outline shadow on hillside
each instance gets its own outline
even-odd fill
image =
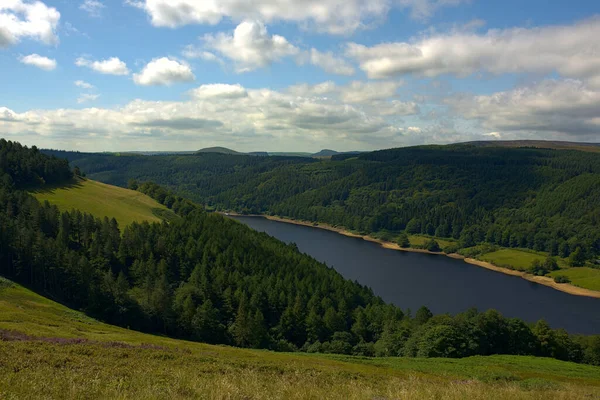
[[[42,194],[47,193],[52,194],[58,189],[64,190],[68,190],[75,189],[83,187],[83,182],[86,178],[75,178],[67,182],[60,184],[45,185],[32,187],[27,190],[29,192],[33,194]]]

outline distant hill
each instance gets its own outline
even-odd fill
[[[530,147],[546,149],[577,150],[591,152],[600,152],[600,143],[583,143],[579,142],[557,141],[533,140],[501,140],[495,141],[489,140],[491,141],[475,141],[462,143],[483,147],[502,147],[511,148]]]
[[[197,151],[196,153],[215,153],[228,154],[233,155],[244,154],[228,148],[222,147],[207,147],[209,148],[204,148]]]
[[[311,155],[314,157],[329,157],[335,155],[340,154],[340,152],[334,150],[328,149],[324,149],[320,151]]]

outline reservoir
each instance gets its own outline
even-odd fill
[[[411,309],[413,313],[424,304],[435,314],[444,313],[456,314],[475,306],[480,312],[492,308],[509,317],[517,317],[531,323],[543,318],[554,328],[565,328],[569,333],[590,334],[600,334],[600,299],[572,295],[516,277],[496,272],[443,256],[398,251],[383,248],[377,244],[322,229],[273,221],[260,217],[234,217],[257,231],[261,231],[287,243],[296,243],[299,250],[335,269],[344,277],[369,287],[385,301],[396,305],[404,310]]]

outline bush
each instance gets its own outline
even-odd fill
[[[571,282],[569,278],[567,276],[563,275],[558,275],[554,277],[554,281],[557,283],[569,283]]]
[[[425,248],[429,251],[433,252],[437,252],[441,251],[439,244],[433,238],[426,243]]]

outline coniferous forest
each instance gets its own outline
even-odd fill
[[[547,252],[552,256],[571,257],[575,266],[600,258],[600,154],[577,151],[527,148],[478,147],[471,145],[425,146],[386,150],[356,155],[339,155],[327,160],[292,157],[265,157],[203,153],[192,155],[146,156],[53,152],[69,159],[95,179],[125,187],[129,180],[153,181],[197,202],[220,209],[253,214],[269,214],[336,225],[367,234],[405,233],[457,239],[457,248],[468,248],[482,243]]]
[[[562,330],[552,330],[543,320],[531,326],[518,319],[507,319],[492,309],[482,313],[470,309],[456,316],[434,315],[424,307],[413,312],[384,303],[367,288],[343,278],[332,269],[297,251],[294,245],[288,245],[236,222],[207,212],[190,201],[153,183],[144,183],[135,187],[177,212],[181,218],[161,223],[134,223],[121,229],[113,218],[101,220],[78,211],[62,212],[46,202],[41,204],[24,190],[49,183],[58,184],[74,179],[66,161],[41,154],[39,150],[0,140],[0,197],[0,274],[101,320],[128,328],[205,342],[278,350],[352,354],[370,356],[462,357],[473,355],[503,354],[536,355],[600,365],[600,336],[573,336]]]

